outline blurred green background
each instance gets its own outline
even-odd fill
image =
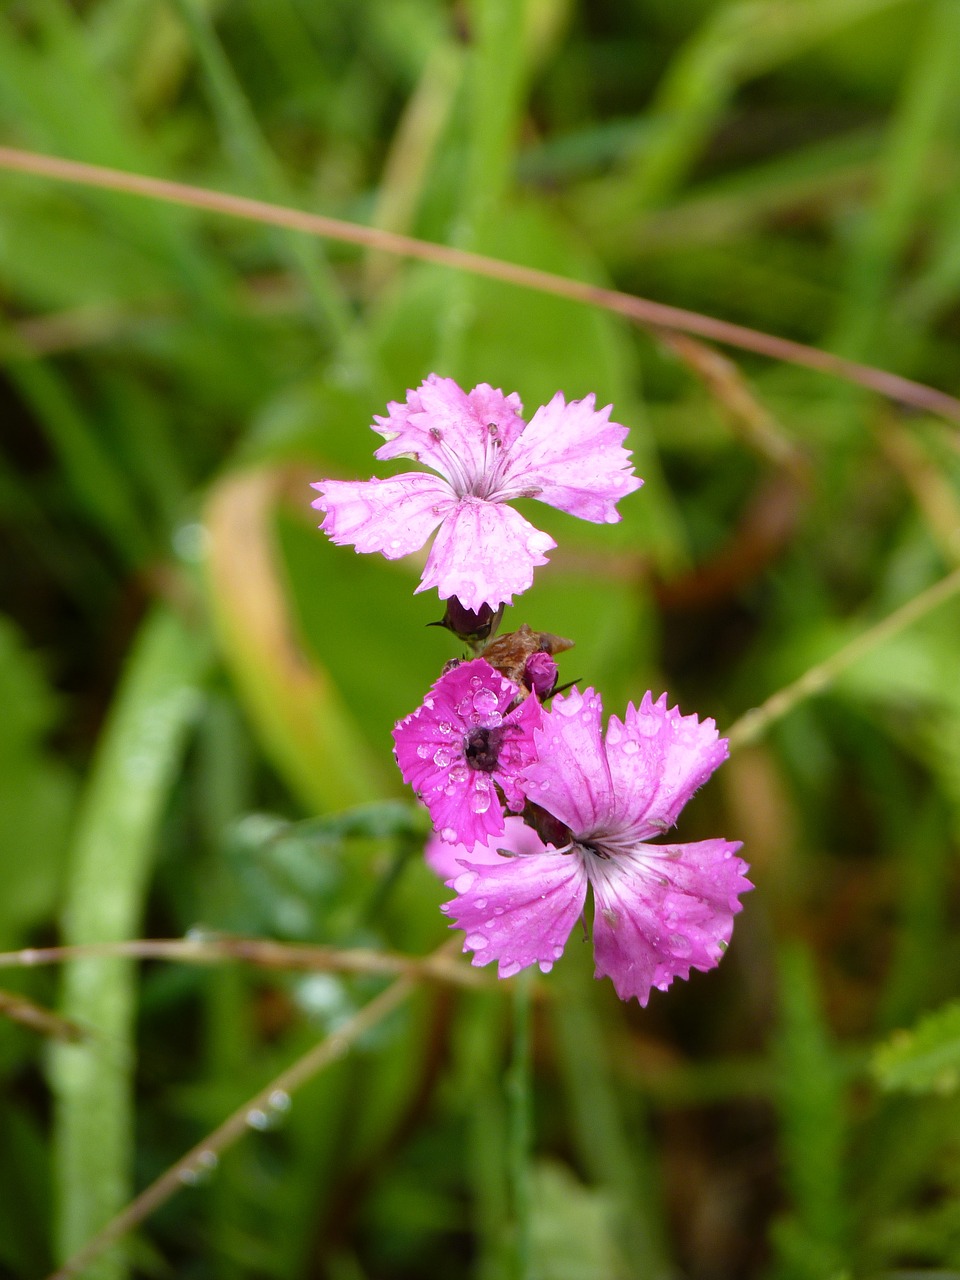
[[[0,170],[0,949],[220,933],[424,955],[446,940],[441,901],[390,755],[390,733],[455,652],[433,597],[412,594],[421,566],[356,556],[316,533],[309,479],[382,475],[369,423],[431,371],[520,392],[529,414],[556,391],[613,404],[646,483],[616,527],[592,528],[534,504],[528,513],[560,546],[508,619],[575,639],[560,676],[595,684],[614,713],[650,688],[725,726],[954,568],[960,560],[960,453],[957,426],[792,366],[735,354],[736,365],[575,303],[226,218]],[[298,1093],[276,1127],[230,1145],[215,1174],[184,1190],[82,1274],[99,1277],[556,1280],[960,1275],[960,1048],[957,854],[960,836],[960,608],[952,600],[888,641],[742,747],[682,817],[678,838],[742,838],[755,883],[721,969],[654,995],[647,1010],[620,1005],[575,935],[555,972],[533,984],[531,1142],[525,1146],[509,1084],[512,982],[471,990],[429,980]],[[787,336],[960,393],[960,3],[938,0],[4,0],[0,5],[0,143],[289,204],[605,284]],[[387,979],[256,967],[94,959],[26,970],[5,958],[0,989],[0,1277],[41,1277],[280,1070],[372,999]]]

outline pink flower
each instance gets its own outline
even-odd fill
[[[321,527],[335,543],[395,559],[418,550],[438,528],[417,592],[436,587],[442,600],[455,595],[468,611],[509,602],[532,584],[534,567],[547,563],[545,553],[557,545],[506,503],[529,496],[593,523],[618,522],[617,501],[641,486],[629,463],[630,453],[621,446],[628,429],[609,420],[611,406],[596,412],[594,395],[567,404],[559,392],[525,424],[520,399],[481,383],[467,394],[451,379],[432,374],[401,403],[390,402],[386,419],[377,415],[375,429],[388,441],[374,453],[381,460],[410,456],[438,474],[411,472],[366,482],[322,481],[313,485],[322,495],[311,504],[326,513]]]
[[[458,664],[438,679],[421,707],[396,725],[393,732],[397,762],[405,781],[413,787],[427,808],[443,841],[472,846],[504,831],[503,811],[494,783],[499,785],[511,809],[520,810],[525,802],[518,780],[523,769],[537,758],[532,733],[543,715],[536,697],[531,694],[510,710],[520,690],[481,658]]]
[[[575,688],[567,697],[557,697],[535,736],[539,759],[525,770],[523,784],[529,800],[555,819],[568,839],[531,856],[503,859],[494,867],[468,858],[452,885],[458,896],[444,908],[467,934],[464,950],[474,951],[475,966],[497,960],[500,978],[536,962],[546,972],[559,957],[592,887],[595,908],[593,934],[596,977],[610,976],[621,999],[637,998],[645,1006],[652,988],[665,989],[677,977],[687,978],[691,968],[706,970],[717,965],[729,940],[740,894],[752,887],[744,877],[747,865],[734,855],[741,845],[717,838],[689,844],[648,843],[672,826],[685,802],[727,756],[727,742],[719,738],[714,723],[667,709],[665,694],[655,704],[648,692],[637,709],[630,703],[624,721],[611,716],[605,740],[601,736],[601,701],[591,688],[583,696]]]

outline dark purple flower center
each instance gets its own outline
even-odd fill
[[[465,740],[464,753],[467,764],[472,770],[488,773],[494,772],[498,765],[499,754],[505,730],[501,727],[492,728],[476,727],[469,730]]]

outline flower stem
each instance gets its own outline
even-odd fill
[[[512,1055],[506,1078],[506,1087],[509,1121],[508,1169],[513,1220],[513,1275],[516,1280],[529,1280],[531,1273],[531,1193],[530,1162],[532,1142],[532,1090],[531,1025],[533,972],[528,969],[516,978],[513,994]]]

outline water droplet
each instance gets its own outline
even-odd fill
[[[502,980],[513,976],[520,971],[523,966],[517,961],[500,962],[498,975]]]
[[[398,549],[401,545],[401,541],[398,539],[391,539],[389,543],[390,549],[394,550]]]
[[[452,724],[446,721],[440,721],[437,726],[437,731],[442,735],[448,735],[453,732],[453,728]]]
[[[623,754],[631,756],[638,754],[639,749],[638,743],[633,739],[627,739],[623,745]]]
[[[676,956],[684,956],[690,953],[691,947],[689,940],[681,934],[675,933],[670,933],[667,940],[671,949]]]
[[[437,768],[442,769],[448,768],[452,763],[455,758],[454,754],[449,747],[441,746],[434,752],[433,761]]]
[[[479,932],[467,935],[464,942],[464,947],[469,950],[476,951],[483,950],[488,944],[487,936]]]
[[[488,811],[491,804],[491,797],[490,792],[486,788],[478,789],[474,790],[470,797],[470,807],[473,812],[479,815]]]
[[[448,777],[452,783],[462,784],[468,780],[470,771],[465,764],[457,764],[450,769]]]
[[[562,956],[563,952],[563,944],[559,944],[554,946],[553,951],[553,956],[554,960],[558,960]]]
[[[251,1128],[262,1132],[270,1127],[270,1118],[267,1112],[259,1108],[253,1108],[245,1115],[245,1122]]]
[[[537,963],[539,968],[542,973],[547,974],[552,970],[553,962],[548,960],[541,960]]]
[[[449,843],[458,843],[456,831],[452,827],[446,826],[440,831],[441,839]],[[463,890],[458,889],[457,892],[463,892]]]
[[[478,911],[482,911],[487,905],[487,898],[478,898],[473,905]]]
[[[285,1090],[277,1089],[271,1092],[268,1099],[268,1107],[278,1116],[285,1115],[291,1109],[291,1099],[289,1094]]]
[[[457,786],[450,784],[443,789],[445,797],[452,798],[457,795]]]
[[[495,691],[488,688],[481,688],[473,695],[473,707],[482,714],[489,714],[497,710],[499,700]]]
[[[475,675],[470,679],[471,687],[477,690],[481,689],[482,685],[482,679],[479,675]]]
[[[457,876],[453,883],[453,889],[458,894],[463,894],[467,893],[476,881],[477,877],[475,872],[467,871]]]
[[[430,755],[430,746],[425,743],[421,743],[417,749],[417,754],[420,759],[427,759]]]

